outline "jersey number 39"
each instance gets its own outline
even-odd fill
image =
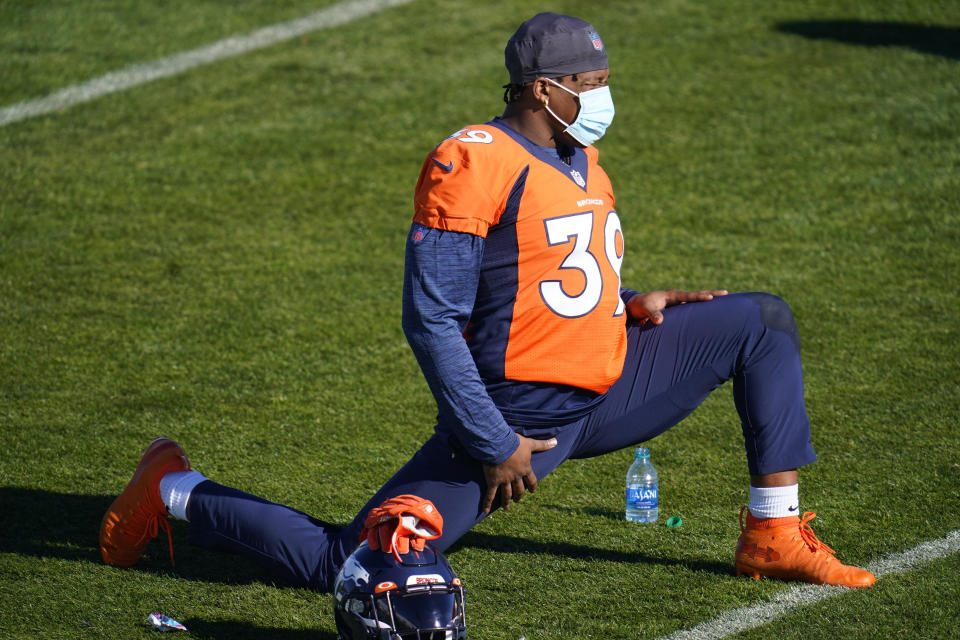
[[[572,248],[558,269],[573,269],[581,272],[585,281],[583,289],[572,294],[564,290],[562,282],[558,280],[544,280],[540,282],[540,294],[545,303],[554,313],[567,318],[574,318],[587,315],[600,303],[605,283],[598,259],[590,250],[594,224],[594,212],[584,212],[544,220],[547,240],[550,246],[572,243]],[[622,315],[625,305],[619,295],[621,266],[623,259],[623,241],[620,218],[615,211],[609,211],[604,224],[604,257],[617,277],[616,288],[618,303],[614,316]]]

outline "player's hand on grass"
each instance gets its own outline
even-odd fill
[[[640,293],[630,298],[627,304],[627,312],[629,320],[640,323],[651,322],[655,325],[661,324],[664,318],[662,312],[667,307],[690,302],[709,301],[715,297],[727,295],[727,290],[712,290],[684,291],[673,289],[646,293]]]
[[[520,442],[514,453],[502,463],[490,466],[482,465],[486,484],[482,505],[484,513],[490,513],[498,489],[500,493],[501,506],[505,509],[509,509],[510,501],[520,502],[527,489],[532,493],[536,491],[538,481],[530,463],[532,453],[553,448],[557,443],[556,439],[540,440],[529,438],[518,434]]]

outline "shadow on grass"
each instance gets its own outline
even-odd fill
[[[3,525],[0,529],[0,550],[23,555],[102,564],[98,542],[101,519],[115,496],[99,496],[67,494],[15,487],[0,487],[0,509],[3,513]],[[154,574],[173,575],[183,579],[224,584],[272,583],[272,577],[253,563],[237,556],[229,556],[230,562],[224,562],[226,555],[186,544],[186,523],[173,521],[175,567],[171,567],[166,534],[161,531],[158,538],[149,545],[143,558],[133,570]]]
[[[101,519],[114,497],[67,494],[14,487],[0,487],[0,509],[4,514],[4,526],[0,528],[0,550],[30,556],[56,558],[101,564],[98,546],[98,534]],[[223,584],[264,583],[286,588],[256,564],[238,556],[228,555],[186,544],[186,524],[173,521],[174,552],[177,565],[171,568],[164,532],[150,544],[144,557],[132,570],[161,575],[173,575],[182,579]],[[728,576],[732,570],[729,564],[706,562],[682,558],[662,557],[563,543],[547,542],[474,532],[470,532],[454,545],[481,548],[503,553],[537,553],[585,559],[676,566]],[[236,625],[235,622],[197,621],[192,626]],[[611,511],[598,510],[594,515],[620,519]],[[294,631],[286,631],[276,637],[298,637]],[[229,633],[211,632],[211,637],[230,637]],[[250,637],[271,637],[272,630],[263,630],[264,634]]]
[[[812,39],[826,39],[851,44],[874,47],[896,46],[910,48],[922,53],[936,55],[955,60],[960,60],[960,27],[930,26],[896,22],[850,20],[812,20],[783,22],[776,24],[775,28],[779,31]]]
[[[259,627],[238,621],[213,621],[193,619],[182,620],[188,630],[190,638],[203,639],[203,638],[241,640],[337,640],[337,634],[316,630],[297,630]]]
[[[453,549],[464,547],[477,548],[502,553],[530,553],[559,556],[578,559],[593,559],[612,562],[633,563],[667,566],[678,566],[693,570],[729,577],[733,572],[732,564],[694,560],[685,558],[654,556],[642,553],[612,550],[560,542],[549,542],[476,532],[469,532],[453,545]]]
[[[543,507],[547,509],[553,510],[575,515],[583,515],[583,514],[614,521],[621,521],[624,516],[623,511],[617,511],[609,509],[591,508],[587,507],[581,508],[572,508],[548,504],[544,504]]]
[[[114,497],[65,494],[14,487],[0,487],[0,509],[3,513],[4,526],[0,528],[0,547],[4,551],[39,557],[51,557],[82,561],[99,562],[98,533],[101,518]]]

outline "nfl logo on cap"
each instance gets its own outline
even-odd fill
[[[595,50],[600,51],[603,49],[603,44],[597,32],[590,32],[589,37]]]

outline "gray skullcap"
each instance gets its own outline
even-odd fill
[[[609,68],[604,45],[597,32],[591,24],[574,17],[547,12],[538,14],[523,23],[507,43],[505,50],[505,64],[509,72],[511,84],[525,84],[539,77],[552,78]]]

